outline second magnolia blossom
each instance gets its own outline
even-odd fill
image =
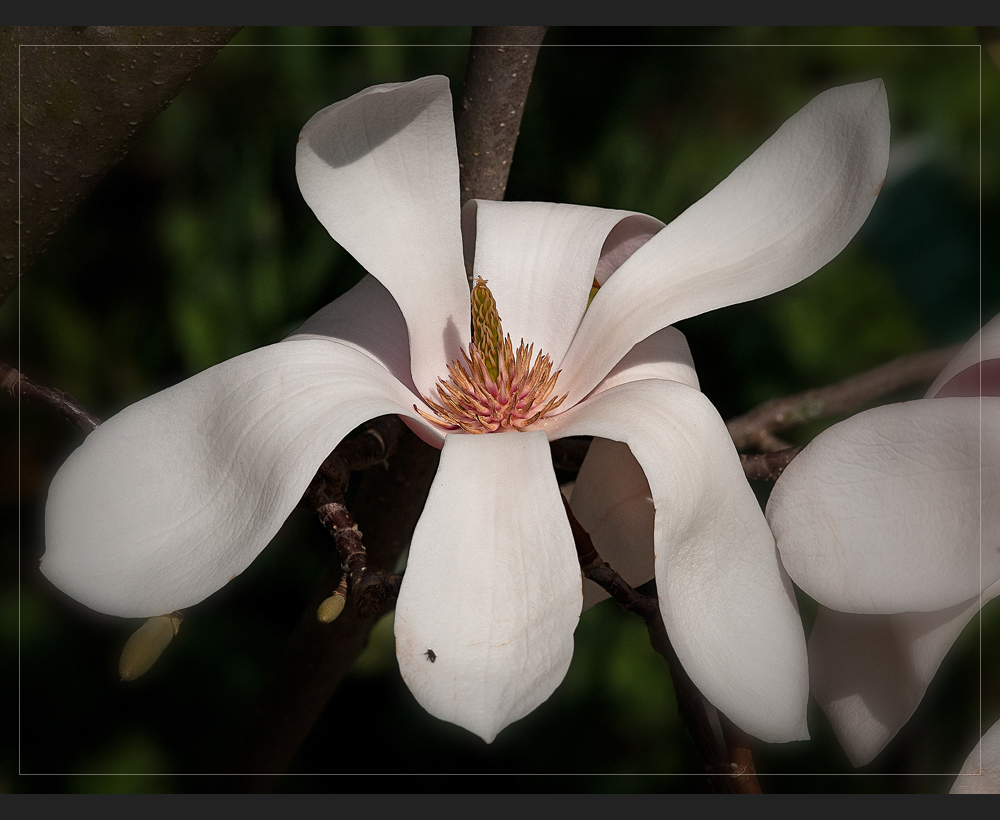
[[[460,210],[458,161],[447,78],[430,76],[410,83],[376,86],[321,111],[304,127],[298,145],[297,174],[302,194],[326,229],[372,274],[282,342],[239,356],[124,410],[95,431],[54,477],[48,501],[43,572],[62,589],[95,609],[123,616],[157,615],[195,604],[242,572],[278,531],[328,452],[357,425],[379,414],[399,414],[424,439],[442,449],[439,469],[413,537],[395,617],[396,651],[403,679],[430,713],[466,727],[487,740],[547,699],[567,672],[583,598],[579,564],[550,457],[548,440],[582,434],[618,442],[638,465],[655,512],[652,540],[662,614],[676,651],[693,680],[714,704],[747,731],[772,742],[805,737],[806,647],[789,581],[778,563],[774,543],[721,417],[698,388],[687,344],[671,323],[703,312],[768,294],[802,280],[839,253],[866,219],[884,178],[888,154],[888,108],[880,80],[829,90],[805,106],[714,190],[667,225],[643,214],[546,203],[471,202]],[[517,419],[496,408],[498,395],[514,383],[472,372],[492,351],[473,349],[468,268],[487,281],[504,334],[540,353],[558,405],[544,402]],[[577,482],[596,507],[608,504],[628,476],[607,473]],[[462,415],[436,412],[423,397],[444,408],[451,374]],[[602,286],[589,304],[594,279]]]
[[[964,346],[933,383],[924,399],[870,409],[830,428],[812,441],[778,479],[766,510],[783,562],[794,582],[821,604],[809,642],[811,686],[853,764],[862,765],[874,758],[912,715],[948,649],[983,604],[1000,594],[1000,365],[1000,315]]]

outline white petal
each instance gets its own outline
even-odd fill
[[[785,567],[797,585],[822,604],[838,611],[863,613],[924,612],[952,607],[977,595],[982,586],[1000,579],[1000,507],[993,501],[1000,496],[1000,400],[972,398],[939,398],[879,407],[853,416],[820,434],[791,463],[774,486],[766,511]]]
[[[663,226],[658,220],[631,212],[553,203],[472,201],[463,208],[463,226],[467,241],[466,256],[474,253],[474,275],[488,280],[505,333],[510,335],[515,346],[522,340],[549,355],[557,369],[583,317],[605,244],[610,240],[613,247],[606,254],[605,268],[619,262],[643,240]],[[467,245],[474,234],[474,246]]]
[[[297,148],[296,174],[303,197],[332,236],[390,291],[405,318],[409,332],[414,383],[425,393],[469,339],[469,291],[464,269],[460,222],[458,165],[451,99],[447,77],[431,76],[408,83],[375,86],[320,111],[304,126]]]
[[[885,175],[888,157],[889,124],[885,92],[880,79],[825,91],[799,111],[726,179],[635,252],[603,286],[587,312],[563,364],[573,381],[567,380],[570,403],[589,392],[597,381],[639,340],[667,325],[720,307],[762,297],[800,281],[838,255],[868,216]]]
[[[529,713],[550,696],[566,674],[573,652],[573,634],[582,607],[581,578],[575,546],[553,471],[547,440],[540,432],[475,435],[458,434],[446,436],[438,472],[413,537],[395,617],[396,652],[402,676],[419,703],[435,717],[463,726],[489,742],[507,725]]]
[[[695,389],[699,389],[699,382],[686,338],[680,331],[673,327],[667,327],[636,344],[595,388],[591,396],[613,387],[633,381],[649,379],[659,379],[679,382]]]
[[[363,352],[381,364],[397,379],[415,392],[410,372],[409,349],[406,323],[398,306],[387,289],[369,274],[349,291],[311,316],[285,340],[321,339],[338,341]]]
[[[983,736],[980,742],[966,760],[950,792],[954,794],[1000,794],[1000,721],[997,721]]]
[[[572,491],[570,506],[578,521],[591,537],[601,558],[614,569],[634,588],[654,578],[654,506],[649,486],[641,467],[624,443],[596,437],[589,448]],[[603,588],[588,579],[584,579],[584,609],[609,597]]]
[[[942,388],[956,376],[972,366],[984,361],[1000,359],[1000,315],[997,315],[989,322],[967,343],[963,346],[953,360],[945,367],[932,384],[926,394],[927,398],[935,397],[941,392]],[[997,395],[996,390],[991,391],[986,389],[984,395]]]
[[[41,570],[56,586],[95,610],[122,616],[158,616],[199,602],[244,570],[268,543],[300,499],[321,462],[344,436],[365,420],[391,412],[417,416],[411,409],[413,396],[374,360],[344,345],[323,341],[298,341],[275,344],[229,360],[123,410],[92,432],[52,479],[46,510],[46,546]]]
[[[779,565],[773,540],[722,419],[703,393],[676,382],[648,380],[622,385],[594,397],[560,415],[543,421],[551,437],[590,434],[625,442],[644,470],[655,505],[655,571],[661,611],[671,642],[694,683],[712,703],[746,731],[771,743],[806,738],[807,669],[804,637],[790,582]]]
[[[951,646],[981,605],[978,597],[941,611],[900,613],[892,615],[863,615],[839,612],[820,607],[808,643],[812,692],[827,716],[852,764],[858,767],[867,764],[883,749],[909,719],[919,704],[931,680]],[[1000,593],[1000,584],[994,584],[982,597],[983,604]]]

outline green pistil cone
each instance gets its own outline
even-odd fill
[[[499,352],[503,337],[502,327],[495,300],[484,279],[478,277],[471,294],[473,341],[482,356],[488,372],[492,379],[497,380],[499,373]]]

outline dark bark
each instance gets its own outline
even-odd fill
[[[4,192],[0,202],[0,304],[7,298],[53,236],[112,167],[125,156],[138,134],[164,109],[199,69],[208,63],[241,27],[148,27],[60,26],[56,27],[4,27],[0,32],[0,60],[6,80],[0,93],[0,177]]]
[[[460,160],[460,184],[462,204],[471,199],[503,200],[524,105],[545,27],[473,27],[472,36],[464,86],[456,119],[456,127]]]

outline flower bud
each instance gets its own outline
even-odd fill
[[[331,596],[322,601],[317,610],[317,617],[320,622],[325,623],[331,623],[340,615],[345,606],[346,600],[346,596],[338,591]]]
[[[181,613],[177,612],[171,614],[150,618],[128,639],[122,652],[119,663],[119,673],[122,681],[135,680],[150,669],[179,630],[182,617]]]

